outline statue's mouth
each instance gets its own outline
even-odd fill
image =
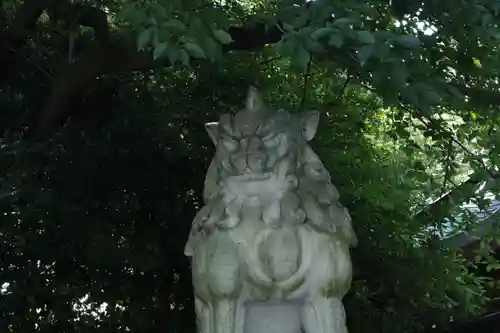
[[[262,181],[268,180],[272,177],[273,173],[271,172],[266,172],[264,173],[246,173],[241,175],[230,177],[236,180],[241,182]]]
[[[246,198],[259,198],[263,202],[270,202],[279,197],[282,197],[285,192],[296,185],[295,178],[280,177],[279,175],[274,172],[268,171],[269,172],[257,173],[246,173],[232,176],[227,178],[223,187],[227,189],[231,196]]]

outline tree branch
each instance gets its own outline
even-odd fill
[[[25,0],[19,8],[16,14],[11,28],[6,31],[5,27],[1,26],[0,37],[0,68],[11,68],[11,64],[17,51],[24,45],[28,36],[32,33],[36,26],[36,22],[45,9],[49,14],[52,21],[64,21],[68,28],[75,24],[93,28],[97,40],[101,47],[106,47],[109,43],[110,39],[108,22],[106,13],[96,8],[89,5],[72,4],[69,0]],[[4,81],[8,76],[7,71],[3,71],[0,75],[0,81]]]
[[[0,29],[5,29],[6,25],[6,18],[4,6],[4,1],[2,0],[0,0]]]
[[[39,119],[39,127],[44,132],[50,131],[58,120],[66,114],[72,101],[76,101],[94,79],[103,74],[118,74],[133,71],[143,71],[170,66],[168,59],[162,58],[154,60],[150,53],[137,50],[135,44],[129,46],[119,42],[111,42],[105,47],[100,47],[92,54],[80,61],[70,65],[55,84],[53,91]],[[232,27],[228,30],[234,41],[226,47],[226,51],[239,50],[250,50],[258,49],[269,43],[274,43],[280,40],[282,32],[278,28],[266,29],[265,24],[251,24],[253,25]]]
[[[27,38],[27,33],[33,31],[36,25],[37,20],[47,6],[47,1],[41,0],[25,0],[20,7],[15,17],[12,29],[12,33],[20,37]]]
[[[470,198],[481,183],[482,180],[476,176],[472,176],[470,179],[459,185],[419,212],[415,217],[415,218],[419,220],[423,226],[431,225],[442,220],[447,217],[452,209],[464,201]]]
[[[93,29],[96,40],[101,47],[107,47],[110,42],[110,37],[109,24],[107,18],[107,14],[103,11],[90,5],[84,4],[74,4],[69,2],[69,0],[46,0],[51,4],[47,9],[47,10],[52,21],[61,21],[65,23],[66,29],[70,30],[76,27],[89,27]]]
[[[0,67],[5,69],[12,68],[11,64],[15,53],[24,43],[30,32],[34,29],[38,18],[45,8],[45,1],[41,0],[25,0],[19,8],[14,18],[12,26],[9,30],[5,30],[5,26],[0,27],[3,31],[0,31]],[[0,81],[4,81],[7,77],[10,71],[4,70],[0,75]]]
[[[463,94],[469,97],[471,103],[475,105],[486,106],[496,106],[500,105],[500,92],[492,91],[474,87],[468,87],[462,84],[455,83],[454,81],[449,84],[454,87]]]
[[[42,132],[46,132],[60,119],[63,110],[67,110],[70,105],[71,101],[78,99],[82,91],[82,87],[102,73],[104,59],[102,57],[101,52],[97,51],[90,54],[83,59],[72,64],[70,64],[54,85],[50,96],[39,118],[39,127]]]
[[[277,26],[267,29],[265,23],[257,23],[246,26],[237,26],[229,28],[229,33],[232,37],[233,41],[228,47],[228,50],[232,50],[249,51],[261,48],[267,44],[277,43],[281,39],[283,32]]]
[[[117,74],[133,71],[142,71],[171,66],[167,59],[154,60],[150,53],[137,51],[135,43],[126,44],[122,42],[113,41],[111,37],[106,13],[97,8],[87,5],[76,5],[66,0],[25,0],[17,14],[11,35],[17,36],[14,43],[6,43],[7,39],[0,36],[0,66],[6,68],[5,63],[19,45],[23,44],[30,31],[34,29],[38,17],[46,8],[52,20],[64,20],[67,25],[76,24],[93,28],[98,45],[97,49],[83,59],[67,67],[55,84],[51,95],[40,117],[40,127],[46,130],[50,129],[55,121],[65,114],[71,102],[77,100],[93,80],[104,74]],[[267,44],[276,43],[281,39],[282,31],[276,26],[268,29],[264,23],[253,23],[245,26],[233,26],[228,30],[234,42],[224,47],[224,51],[250,51],[260,49]],[[500,104],[500,93],[474,88],[456,86],[461,92],[482,103]],[[329,55],[329,59],[333,56],[340,67],[349,68],[353,67],[353,60],[348,49],[337,51],[335,55]]]

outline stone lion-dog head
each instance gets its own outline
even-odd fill
[[[272,110],[266,106],[256,88],[250,87],[245,108],[234,115],[223,114],[218,122],[206,123],[206,129],[216,148],[216,152],[206,176],[204,194],[205,205],[196,216],[186,249],[186,255],[192,254],[192,248],[200,237],[218,228],[234,228],[246,216],[253,215],[255,219],[271,226],[289,225],[307,223],[320,231],[338,235],[344,238],[347,243],[353,246],[358,242],[351,226],[351,219],[347,209],[340,205],[338,190],[331,184],[330,176],[323,164],[307,143],[315,137],[319,121],[319,112],[311,111],[300,114],[292,114],[282,109]]]

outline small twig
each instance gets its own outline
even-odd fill
[[[304,75],[304,79],[302,96],[301,101],[299,105],[299,108],[302,108],[307,98],[307,96],[309,81],[311,73],[311,71],[312,55],[307,63],[306,72]]]
[[[216,88],[217,90],[216,74],[213,72],[216,70],[212,70],[209,75],[210,76],[211,88],[211,94],[210,99],[212,110],[215,114],[217,108],[216,105]]]
[[[453,150],[453,141],[450,136],[448,141],[448,145],[447,152],[445,170],[444,178],[441,190],[441,196],[442,194],[443,196],[446,191],[446,186],[448,182],[451,177],[452,170],[451,165],[452,155],[451,157]]]
[[[336,96],[336,101],[338,101],[342,98],[345,91],[349,82],[351,79],[351,77],[348,71],[347,71],[346,75],[347,75],[346,79],[337,97]]]

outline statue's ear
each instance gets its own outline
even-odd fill
[[[218,122],[210,122],[205,124],[205,128],[210,137],[215,145],[217,145],[218,137]]]
[[[313,139],[316,133],[319,122],[319,112],[317,111],[308,111],[302,115],[302,134],[303,138],[307,141],[309,141]]]
[[[264,106],[264,103],[261,95],[258,91],[254,86],[250,86],[250,87],[247,94],[246,107],[247,111],[253,112],[261,110]]]

